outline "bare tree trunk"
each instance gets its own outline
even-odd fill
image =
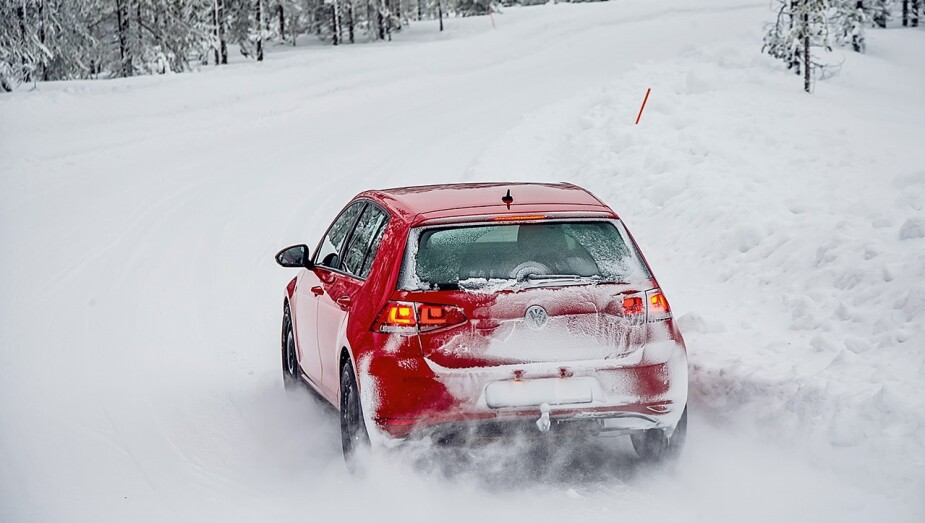
[[[354,21],[354,6],[352,0],[348,0],[348,27],[349,41],[351,44],[355,43],[354,30],[355,26]]]
[[[339,29],[338,10],[337,5],[339,1],[335,0],[332,5],[331,14],[331,22],[332,42],[334,46],[339,45]]]
[[[227,64],[228,55],[227,50],[227,44],[225,39],[224,22],[224,0],[213,0],[213,15],[214,33],[218,42],[218,47],[214,49],[215,65]]]
[[[296,48],[299,31],[298,27],[296,23],[298,19],[298,15],[291,15],[289,24],[290,28],[291,38],[291,45]]]
[[[423,17],[423,12],[422,1],[424,0],[417,0],[417,13],[416,20],[420,21]]]
[[[443,15],[442,4],[442,0],[437,0],[438,9],[439,25],[439,30],[440,32],[444,31]]]
[[[219,43],[221,39],[219,31],[219,23],[218,4],[218,0],[214,0],[212,13],[213,23],[213,34]],[[214,61],[216,66],[220,64],[219,46],[213,48]]]
[[[383,15],[383,0],[376,0],[377,10],[377,15],[378,36],[379,40],[385,40],[385,23]]]
[[[279,30],[280,38],[285,42],[285,20],[284,9],[282,4],[277,4],[277,10]]]
[[[136,36],[136,50],[141,51],[143,48],[142,16],[142,4],[140,0],[135,0],[135,14]]]
[[[15,10],[18,18],[22,42],[24,48],[27,48],[29,39],[25,21],[26,14],[25,9],[25,2],[21,5],[17,6]],[[30,82],[32,75],[25,55],[21,56],[22,73],[24,82]]]
[[[804,88],[805,92],[810,93],[811,89],[810,76],[811,71],[810,60],[810,42],[808,6],[805,4],[810,0],[803,0],[803,5],[804,11],[802,16],[803,28],[803,62]]]
[[[38,28],[37,35],[40,43],[44,46],[46,41],[44,0],[37,0],[38,20]],[[41,76],[43,81],[49,81],[49,68],[45,65],[43,60],[41,67]]]
[[[263,40],[262,36],[263,26],[263,17],[262,0],[255,0],[255,8],[257,32],[256,50],[257,54],[256,59],[259,61],[263,61],[264,56],[263,47]]]
[[[909,0],[903,0],[902,5],[902,25],[906,28],[909,24]]]
[[[913,27],[919,27],[919,14],[921,6],[920,5],[920,0],[912,0],[912,5],[910,25]]]
[[[337,29],[338,39],[341,44],[345,42],[344,33],[344,22],[345,24],[343,9],[343,0],[335,0],[335,4],[337,9],[336,15],[337,19]]]
[[[117,27],[121,62],[121,76],[126,77],[132,76],[132,54],[129,45],[129,32],[130,32],[127,0],[116,0]]]
[[[156,30],[155,40],[157,44],[163,51],[166,47],[163,41],[163,33],[162,20],[164,19],[162,9],[163,11],[163,4],[157,3],[154,9],[154,13],[153,26]]]
[[[385,20],[385,30],[387,39],[391,42],[392,24],[392,15],[393,13],[391,0],[384,0],[386,8],[388,15]]]

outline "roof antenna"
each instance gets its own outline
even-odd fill
[[[508,209],[509,211],[512,203],[513,203],[514,199],[511,194],[510,189],[508,189],[506,195],[502,197],[502,202],[506,204]]]

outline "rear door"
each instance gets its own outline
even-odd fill
[[[330,272],[324,264],[339,264],[339,253],[362,210],[366,202],[356,202],[346,207],[331,225],[316,250],[314,261],[316,268],[305,272],[299,282],[294,295],[296,315],[295,326],[300,365],[310,380],[317,388],[321,389],[322,369],[316,334],[320,327],[318,313],[320,299],[325,291],[323,281],[330,278]]]
[[[366,298],[363,294],[365,281],[369,274],[388,221],[388,213],[373,202],[368,202],[360,215],[355,227],[341,250],[337,266],[329,266],[327,273],[328,277],[321,281],[324,292],[319,298],[317,339],[322,369],[322,385],[326,392],[335,394],[339,386],[339,357],[341,348],[348,343],[344,340],[345,326],[351,310],[356,308],[358,303]]]

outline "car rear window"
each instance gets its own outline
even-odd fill
[[[636,282],[650,277],[620,223],[609,221],[548,222],[511,224],[498,223],[426,228],[412,230],[401,278],[400,288],[409,290],[443,288],[477,287],[493,280],[521,285],[599,281],[604,282]]]

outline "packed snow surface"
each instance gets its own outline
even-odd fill
[[[414,23],[391,43],[276,51],[262,64],[244,63],[199,73],[112,81],[52,83],[0,97],[0,521],[268,521],[314,519],[409,521],[924,521],[925,509],[925,168],[920,152],[925,120],[925,35],[922,28],[869,31],[867,55],[846,54],[841,74],[804,95],[800,80],[759,52],[762,23],[774,16],[765,0],[627,1],[512,8],[494,18],[449,19],[442,35],[432,22]],[[689,438],[675,472],[640,466],[625,440],[541,459],[465,457],[453,471],[437,470],[402,452],[377,456],[365,477],[350,477],[342,464],[336,413],[304,395],[286,397],[281,386],[278,339],[282,290],[291,275],[271,261],[280,246],[315,242],[348,198],[365,188],[480,180],[570,181],[585,186],[616,209],[641,244],[685,332],[692,369]],[[632,125],[647,87],[653,89],[639,125]]]

